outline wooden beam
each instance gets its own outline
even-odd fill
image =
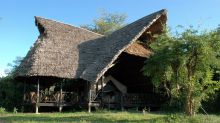
[[[71,103],[61,103],[63,104],[57,103],[39,103],[36,105],[40,106],[44,107],[42,106],[49,107],[58,107],[63,106],[61,107],[73,106],[73,104]]]

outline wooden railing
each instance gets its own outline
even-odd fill
[[[146,105],[151,106],[157,106],[159,102],[158,103],[158,98],[160,98],[152,94],[123,94],[122,96],[122,100],[121,100],[123,104],[124,105],[129,106],[133,106],[138,105],[136,106],[141,105],[139,106],[143,105],[142,106]]]
[[[89,100],[91,101],[95,101],[98,95],[99,94],[96,94],[94,90],[90,90],[89,95]]]
[[[59,92],[61,91],[40,91],[39,96],[39,103],[64,103],[62,102],[74,103],[78,101],[78,95],[76,93],[72,92],[68,92],[62,91],[62,93]],[[37,92],[30,92],[25,94],[24,101],[28,103],[36,103],[37,101]]]
[[[134,93],[131,93],[127,94],[115,95],[115,97],[113,99],[108,96],[104,96],[102,100],[103,100],[103,105],[117,105],[130,107],[139,106],[146,106],[155,107],[159,106],[159,97],[154,94],[140,94]],[[90,91],[90,101],[99,101],[101,100],[96,100],[98,95],[97,94],[96,95],[94,91]],[[100,92],[99,94],[101,94]]]

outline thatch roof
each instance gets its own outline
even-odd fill
[[[150,52],[147,48],[140,44],[135,41],[140,40],[149,40],[152,38],[148,31],[155,33],[159,33],[162,29],[162,25],[166,23],[166,10],[162,10],[142,18],[107,36],[103,36],[93,32],[83,29],[65,24],[50,20],[36,17],[36,24],[40,32],[40,35],[36,42],[22,62],[17,72],[17,77],[44,76],[56,77],[61,78],[80,78],[89,81],[94,82],[98,81],[101,76],[110,68],[114,65],[114,62],[122,52],[127,52],[127,53],[143,57],[149,56]],[[138,50],[134,48],[140,48]]]
[[[100,48],[98,49],[100,50],[93,50],[98,54],[93,62],[87,67],[86,68],[80,77],[86,80],[95,82],[98,81],[101,76],[110,68],[114,65],[114,61],[118,58],[118,56],[136,41],[144,35],[148,35],[148,32],[151,26],[156,28],[152,28],[153,32],[159,32],[162,30],[163,26],[166,22],[167,18],[167,14],[166,10],[162,10],[142,18],[128,25],[121,29],[114,32],[110,35],[105,37],[100,41],[96,41],[96,47]]]
[[[76,72],[78,68],[78,62],[79,54],[78,45],[84,42],[102,37],[102,35],[83,29],[51,20],[38,17],[35,17],[36,22],[35,20],[36,25],[39,29],[40,35],[37,40],[24,59],[19,67],[17,73],[17,77],[43,76],[50,76],[62,78],[75,78],[76,76]]]

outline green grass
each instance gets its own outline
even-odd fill
[[[199,114],[194,117],[189,117],[182,114],[171,114],[155,113],[151,113],[143,114],[140,112],[113,112],[115,111],[110,112],[106,111],[101,111],[103,112],[97,112],[89,113],[85,112],[65,113],[43,113],[39,114],[29,113],[16,113],[18,114],[8,113],[0,114],[0,123],[61,123],[59,122],[68,123],[79,123],[77,122],[86,123],[100,123],[107,122],[111,123],[120,122],[130,122],[134,123],[138,122],[143,123],[143,122],[150,123],[220,123],[220,115],[203,115]]]

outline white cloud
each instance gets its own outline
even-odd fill
[[[0,69],[0,77],[6,76],[5,71],[4,73],[4,69]]]

